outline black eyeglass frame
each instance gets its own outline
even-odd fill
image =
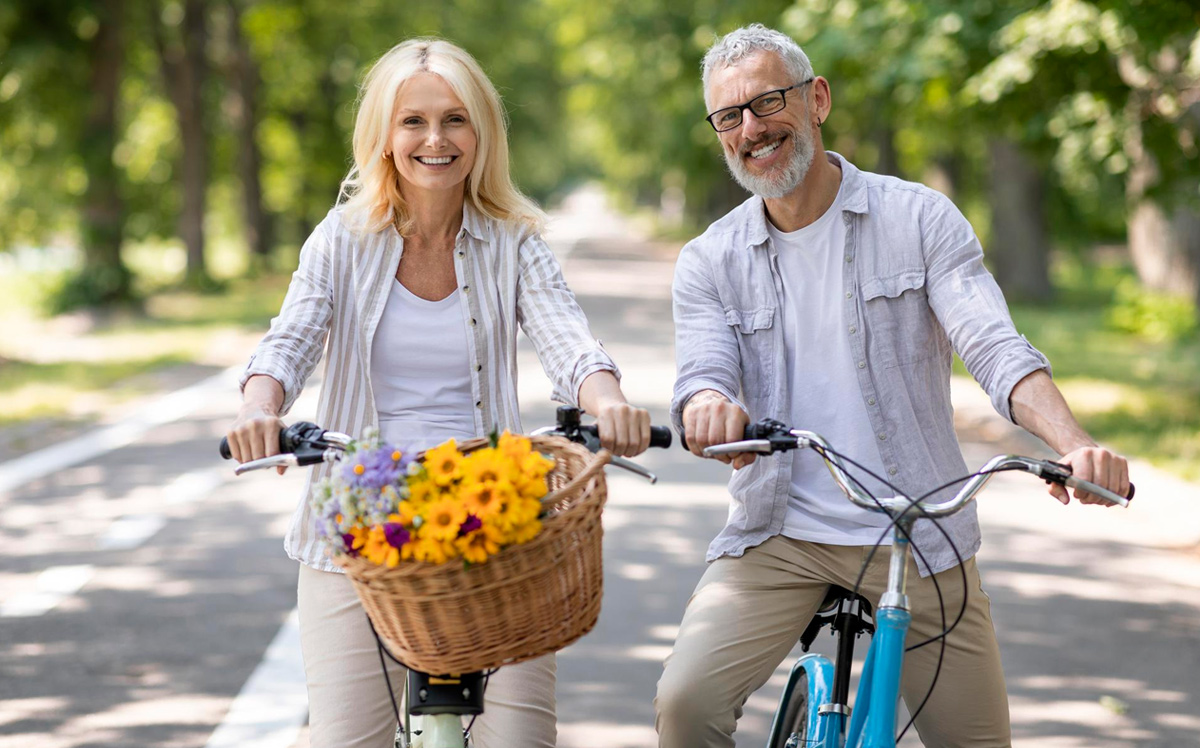
[[[704,118],[717,133],[729,131],[741,126],[744,120],[744,110],[749,109],[758,117],[770,116],[786,108],[786,93],[791,90],[799,88],[813,82],[816,77],[811,77],[804,81],[785,88],[775,89],[761,93],[746,103],[718,109]],[[760,114],[752,107],[756,101],[775,94],[779,94],[783,103],[779,108],[765,113]],[[719,129],[714,119],[722,113],[737,109],[738,115],[738,121],[734,124],[723,129]]]

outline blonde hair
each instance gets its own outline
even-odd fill
[[[465,199],[484,216],[503,221],[515,221],[539,232],[547,219],[540,208],[516,188],[511,179],[505,114],[498,93],[477,62],[468,52],[447,41],[430,38],[414,38],[396,45],[374,64],[361,85],[353,141],[354,166],[341,184],[338,201],[358,230],[375,233],[395,222],[401,234],[407,235],[413,227],[400,190],[400,178],[392,159],[383,158],[390,135],[398,91],[407,80],[420,73],[434,73],[443,79],[464,104],[477,139],[475,162],[466,182]]]

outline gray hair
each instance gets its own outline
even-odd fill
[[[702,82],[706,104],[708,100],[708,86],[711,75],[715,70],[735,65],[743,59],[759,52],[772,52],[779,55],[796,83],[815,76],[808,57],[801,48],[791,37],[757,23],[734,30],[719,39],[707,50],[702,62]]]

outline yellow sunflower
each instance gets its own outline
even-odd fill
[[[422,512],[423,521],[419,530],[421,537],[432,538],[439,540],[451,541],[457,537],[461,524],[467,520],[467,509],[457,500],[453,498],[444,498],[429,504]]]
[[[458,550],[453,543],[440,540],[430,537],[420,537],[412,544],[412,557],[418,561],[440,564],[453,557],[457,554]]]
[[[531,453],[531,443],[529,439],[525,437],[512,434],[506,430],[499,438],[497,448],[499,452],[512,459],[519,464]]]
[[[409,483],[409,492],[408,501],[416,507],[420,507],[440,497],[442,490],[432,479],[428,478]]]
[[[444,487],[461,478],[464,457],[458,450],[454,438],[425,452],[424,466],[433,482]]]
[[[370,529],[363,554],[369,561],[378,565],[386,565],[391,568],[398,565],[400,558],[399,549],[395,548],[388,543],[383,527],[376,525]]]
[[[502,510],[505,503],[516,498],[516,493],[509,481],[487,481],[489,482],[473,483],[463,488],[460,495],[467,511],[482,520],[498,513]]]
[[[510,534],[511,542],[517,544],[523,544],[534,538],[540,531],[542,527],[541,520],[535,519],[515,527]]]
[[[504,455],[493,449],[487,448],[475,451],[465,459],[462,470],[464,483],[483,483],[494,482],[509,478],[513,471],[512,461]]]
[[[483,563],[487,561],[488,557],[499,552],[502,535],[498,529],[485,524],[479,529],[455,540],[455,545],[465,560],[472,563]]]

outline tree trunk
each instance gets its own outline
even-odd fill
[[[1140,280],[1148,288],[1186,296],[1200,305],[1200,215],[1184,203],[1168,211],[1145,195],[1160,181],[1159,169],[1152,155],[1142,146],[1140,128],[1132,127],[1126,149],[1132,163],[1127,176],[1126,192],[1129,203],[1129,216],[1127,220],[1127,238],[1132,259]]]
[[[881,124],[874,128],[870,136],[877,149],[878,157],[874,171],[878,173],[903,178],[899,164],[899,159],[895,144],[895,129],[889,125]]]
[[[988,143],[991,166],[990,202],[992,210],[991,240],[988,255],[998,283],[1010,300],[1046,302],[1053,298],[1053,289],[1049,277],[1049,235],[1044,203],[1046,191],[1045,179],[1037,164],[1013,142],[1005,139],[993,139]]]
[[[124,15],[123,0],[105,0],[97,11],[100,26],[90,44],[90,103],[81,145],[88,180],[83,209],[82,243],[85,255],[84,277],[90,289],[90,302],[106,303],[128,299],[131,293],[131,274],[120,257],[126,211],[118,190],[119,176],[113,157],[117,136],[116,114],[124,56]]]
[[[257,141],[259,72],[241,30],[241,1],[229,0],[230,16],[229,24],[233,87],[238,101],[236,126],[239,140],[239,155],[237,168],[242,188],[246,241],[252,257],[261,262],[269,255],[273,241],[271,218],[263,206],[260,176],[262,157]]]
[[[183,11],[180,42],[167,41],[162,26],[162,7],[156,3],[154,7],[156,14],[152,25],[162,64],[169,95],[176,109],[183,151],[181,168],[183,199],[180,221],[180,234],[185,244],[187,256],[186,276],[189,283],[203,283],[207,278],[204,250],[205,246],[204,224],[208,170],[208,143],[203,114],[203,87],[208,73],[206,54],[207,29],[204,0],[186,0]]]

